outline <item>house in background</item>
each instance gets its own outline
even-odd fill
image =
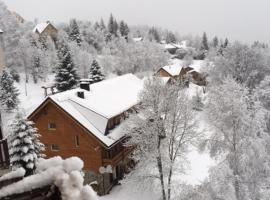
[[[124,129],[125,119],[139,102],[138,95],[143,88],[143,81],[131,74],[121,76],[103,81],[90,85],[86,80],[80,84],[80,88],[78,88],[49,96],[44,101],[28,118],[35,123],[41,135],[41,141],[45,144],[46,148],[45,154],[49,157],[60,156],[64,158],[75,156],[81,158],[84,162],[84,169],[87,183],[97,183],[96,187],[99,194],[107,194],[110,190],[117,182],[121,178],[131,162],[128,157],[131,149],[123,146],[123,142],[126,138]]]
[[[46,21],[48,22],[42,23],[37,24],[33,30],[33,32],[39,35],[39,36],[46,37],[51,37],[52,39],[56,39],[58,31],[52,24],[50,21]]]
[[[200,74],[199,69],[201,66],[203,61],[199,60],[195,60],[194,63],[188,66],[183,66],[183,63],[181,62],[177,62],[171,65],[165,66],[159,69],[156,73],[157,76],[164,77],[168,77],[171,79],[169,80],[177,79],[181,81],[183,81],[189,78],[191,78],[191,81],[196,84],[201,86],[205,86],[206,85],[206,81],[205,77],[201,72]],[[176,61],[180,61],[178,60],[176,59]]]

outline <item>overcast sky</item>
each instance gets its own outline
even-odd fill
[[[71,18],[85,19],[90,20],[96,20],[102,17],[106,20],[112,12],[118,20],[123,19],[130,24],[134,25],[139,24],[155,25],[185,34],[192,33],[190,34],[200,35],[205,31],[211,36],[216,35],[223,37],[227,37],[231,40],[239,40],[248,42],[252,42],[258,40],[265,42],[270,43],[270,0],[4,0],[10,10],[16,11],[27,20],[33,20],[37,17],[40,21],[50,20],[56,22],[60,22],[67,21]]]

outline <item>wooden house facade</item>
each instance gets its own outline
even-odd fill
[[[159,69],[156,73],[157,76],[164,77],[168,77],[172,79],[177,79],[181,81],[184,81],[188,79],[194,83],[201,86],[205,86],[206,84],[206,79],[204,75],[192,67],[192,65],[190,66],[185,67],[180,64],[176,65],[166,66]]]
[[[65,158],[76,156],[82,159],[84,163],[85,178],[87,183],[97,183],[95,186],[99,194],[107,194],[110,190],[129,168],[131,161],[128,156],[132,149],[123,146],[123,142],[126,138],[122,126],[122,122],[130,111],[138,102],[137,97],[143,86],[143,82],[133,75],[129,74],[94,84],[89,87],[89,91],[81,88],[71,90],[49,96],[28,118],[35,123],[41,135],[41,142],[45,144],[46,149],[45,153],[48,158],[58,156]]]
[[[58,31],[54,25],[49,21],[48,21],[44,23],[41,23],[37,24],[33,30],[33,32],[37,34],[42,37],[51,37],[52,39],[56,39]]]

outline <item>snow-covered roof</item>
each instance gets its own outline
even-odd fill
[[[107,124],[109,119],[114,117],[128,110],[134,106],[139,103],[138,95],[143,88],[143,81],[138,78],[132,74],[128,74],[120,76],[114,78],[103,81],[90,85],[90,91],[84,90],[77,88],[53,95],[49,97],[51,99],[59,106],[69,114],[107,146],[110,146],[122,137],[124,135],[117,134],[118,137],[111,138],[109,134],[105,135]],[[84,92],[84,99],[78,97],[77,94],[80,90]]]
[[[41,23],[37,24],[33,30],[34,33],[39,32],[37,33],[42,33],[47,27],[47,26],[51,24],[50,22],[43,22],[45,23]]]
[[[172,64],[167,66],[162,67],[162,69],[163,69],[167,72],[172,76],[178,76],[180,74],[181,70],[184,66],[183,65],[183,60],[175,59],[173,59],[172,62]],[[200,72],[200,70],[204,62],[203,60],[194,60],[192,64],[188,66],[192,68],[193,68],[194,71]]]
[[[143,41],[143,38],[141,37],[137,37],[133,38],[134,43],[135,42],[138,42]]]
[[[188,48],[187,45],[187,41],[182,41],[179,43],[170,43],[164,44],[165,49],[176,49],[174,48],[179,49],[187,49]]]

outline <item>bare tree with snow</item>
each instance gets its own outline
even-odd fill
[[[269,139],[269,135],[265,133],[265,111],[252,93],[244,86],[238,83],[232,78],[226,78],[221,85],[214,85],[208,89],[208,101],[206,105],[206,113],[210,126],[213,127],[213,133],[203,144],[209,147],[211,156],[219,160],[221,162],[210,171],[210,182],[213,188],[216,193],[216,197],[222,199],[240,200],[245,199],[261,199],[264,192],[269,184],[269,158],[269,154],[266,148]]]
[[[189,149],[190,145],[194,143],[197,138],[198,140],[199,135],[195,130],[194,112],[185,92],[178,84],[174,85],[166,85],[158,78],[155,78],[146,80],[144,90],[141,95],[141,101],[142,103],[138,115],[131,117],[130,125],[129,129],[131,138],[128,143],[130,145],[136,145],[135,154],[139,160],[137,177],[143,177],[143,179],[152,181],[158,178],[160,185],[160,189],[163,200],[170,200],[175,191],[174,192],[173,178],[175,174],[183,173],[183,169],[186,163],[185,156]]]

